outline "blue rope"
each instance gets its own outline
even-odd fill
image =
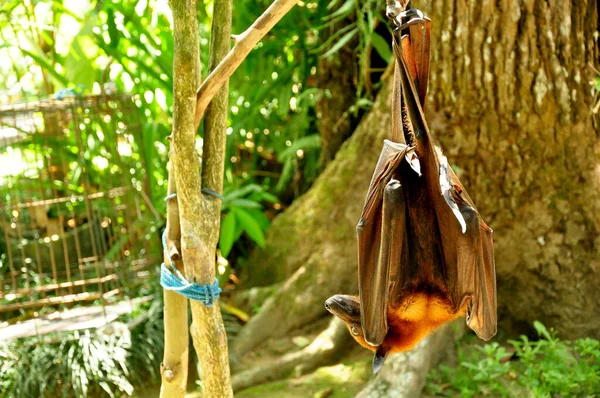
[[[169,200],[173,199],[178,195],[175,193],[173,193],[169,195],[164,198],[164,201],[167,202]]]
[[[86,86],[82,84],[80,84],[75,87],[60,89],[56,94],[56,99],[61,100],[67,95],[71,95],[81,96],[85,90]]]
[[[176,292],[186,297],[191,300],[198,301],[209,307],[219,298],[221,291],[216,278],[214,284],[202,285],[195,283],[189,283],[174,265],[167,251],[166,238],[166,229],[162,235],[162,245],[165,256],[168,260],[169,268],[163,263],[161,265],[161,272],[160,283],[164,289]],[[213,191],[207,190],[213,193],[205,192],[204,188],[202,192],[218,197],[222,200],[222,196]],[[167,196],[165,202],[176,197],[176,192]]]
[[[206,188],[202,188],[201,191],[203,193],[214,197],[218,199],[223,200],[224,198],[223,196],[216,192],[212,190]],[[178,195],[175,193],[173,193],[165,197],[165,202],[176,197]]]
[[[225,199],[223,197],[223,196],[216,192],[206,188],[202,188],[201,191],[202,193],[207,194],[221,200]]]

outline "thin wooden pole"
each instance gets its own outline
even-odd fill
[[[188,376],[189,343],[187,298],[175,292],[163,289],[164,305],[164,346],[163,361],[161,365],[161,376],[162,380],[160,398],[177,398],[185,396]],[[178,246],[180,238],[179,214],[177,200],[172,199],[167,201],[166,251],[163,255],[165,265],[171,260],[180,272],[184,271]],[[176,192],[176,185],[172,165],[169,165],[169,173],[168,194],[170,195]]]

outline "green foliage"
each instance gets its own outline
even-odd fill
[[[158,0],[143,1],[115,0],[66,3],[62,0],[40,0],[31,4],[13,0],[4,2],[0,8],[0,58],[9,61],[0,64],[0,86],[12,88],[0,94],[10,100],[19,100],[39,95],[51,95],[63,88],[81,84],[86,86],[86,94],[98,94],[104,89],[133,94],[136,108],[127,112],[138,114],[142,133],[134,135],[132,162],[123,168],[137,170],[136,184],[141,184],[159,213],[165,213],[167,137],[171,129],[173,44],[168,3]],[[385,30],[382,0],[340,0],[329,3],[305,2],[295,7],[257,46],[231,78],[226,153],[226,191],[255,183],[274,194],[285,206],[308,189],[319,173],[320,140],[316,133],[317,123],[315,104],[325,93],[316,86],[320,57],[334,57],[342,47],[355,47],[355,38],[360,45],[354,50],[361,58],[359,78],[358,99],[351,113],[370,106],[371,93],[364,90],[363,76],[370,74],[371,47],[387,63],[391,54]],[[56,150],[66,153],[59,155],[76,165],[69,183],[74,191],[79,185],[77,167],[93,170],[96,181],[106,181],[113,172],[115,153],[106,150],[106,143],[115,143],[114,126],[89,125],[91,143],[84,156],[85,162],[79,163],[71,142],[57,142]],[[257,214],[261,208],[232,205],[222,224],[222,252],[228,253],[244,231],[257,245],[264,241],[265,217]],[[271,2],[244,0],[236,4],[233,32],[238,33],[246,29]],[[207,76],[212,2],[199,3],[198,15],[200,29],[202,76]],[[340,21],[345,25],[332,35],[328,35],[329,28]],[[110,167],[101,169],[93,165],[99,161],[107,160]]]
[[[533,341],[524,336],[516,341],[509,341],[515,353],[508,350],[496,342],[481,346],[476,346],[474,351],[466,352],[459,348],[459,367],[453,368],[443,365],[428,375],[427,393],[438,396],[457,396],[466,397],[489,396],[515,397],[519,396],[548,397],[558,396],[567,397],[590,397],[600,393],[600,341],[588,338],[580,339],[572,342],[559,339],[553,330],[548,330],[542,323],[535,321],[534,326],[538,333],[540,340]]]
[[[163,334],[162,303],[160,299],[145,305],[135,311],[143,319],[130,329],[123,323],[112,323],[97,331],[78,331],[18,340],[0,345],[0,396],[8,398],[27,397],[76,397],[99,396],[120,397],[124,394],[131,395],[135,385],[142,385],[157,379],[159,375],[159,366],[163,348]]]
[[[225,190],[222,206],[223,220],[222,218],[219,246],[222,256],[227,257],[235,243],[239,240],[244,232],[254,242],[263,248],[265,240],[264,233],[271,223],[262,210],[262,202],[278,203],[277,197],[265,191],[263,187],[255,184],[250,184],[239,188],[230,188]]]
[[[359,79],[357,87],[357,100],[364,98],[373,98],[369,88],[370,82],[365,81],[365,77],[370,75],[372,68],[372,48],[383,61],[386,66],[392,59],[391,43],[389,36],[390,31],[387,24],[387,20],[383,12],[385,8],[385,0],[347,0],[335,9],[340,0],[334,0],[327,5],[330,13],[325,19],[325,26],[334,27],[339,21],[355,21],[340,29],[319,48],[324,49],[332,45],[322,56],[331,57],[344,47],[354,38],[358,38],[358,45],[356,51],[359,57]]]

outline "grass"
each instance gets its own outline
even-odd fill
[[[600,396],[600,341],[589,338],[585,338],[572,341],[560,340],[552,329],[548,330],[544,325],[537,321],[533,324],[540,338],[534,342],[524,335],[518,340],[509,340],[509,346],[505,347],[496,342],[482,346],[476,346],[474,350],[468,350],[458,347],[459,365],[455,367],[441,366],[429,373],[426,394],[437,396],[445,396],[478,397],[482,396],[505,397],[595,397]]]

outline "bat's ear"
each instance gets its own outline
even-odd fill
[[[379,372],[382,367],[387,355],[387,349],[386,349],[381,345],[380,345],[375,353],[374,357],[373,358],[373,373],[376,374]]]

